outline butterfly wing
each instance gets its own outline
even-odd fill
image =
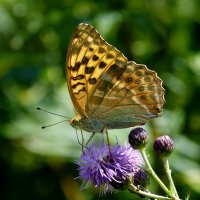
[[[66,71],[68,87],[70,94],[71,98],[77,113],[82,116],[87,116],[88,113],[85,110],[87,102],[91,92],[96,85],[99,79],[112,65],[116,63],[116,61],[120,62],[125,63],[127,62],[127,58],[120,52],[112,46],[104,41],[98,32],[91,26],[83,23],[78,25],[72,38],[68,48],[67,58],[66,62],[67,64]]]
[[[121,128],[144,124],[147,120],[159,116],[162,109],[164,102],[164,94],[165,90],[162,86],[162,82],[155,72],[148,69],[145,65],[137,64],[131,61],[126,63],[119,62],[111,66],[99,80],[93,89],[89,97],[89,100],[86,107],[86,110],[89,115],[89,118],[98,118],[99,120],[103,119],[110,128],[116,127]]]

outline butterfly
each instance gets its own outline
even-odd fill
[[[85,23],[81,23],[77,27],[69,44],[66,61],[66,72],[68,88],[76,113],[76,117],[72,118],[69,122],[73,127],[95,133],[97,132],[101,132],[105,129],[119,129],[143,125],[150,119],[160,116],[165,101],[164,97],[165,90],[162,86],[162,81],[154,71],[148,69],[145,65],[136,63],[127,59],[121,52],[104,40],[94,27]]]

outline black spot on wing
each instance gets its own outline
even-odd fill
[[[87,64],[89,60],[88,58],[84,56],[81,63],[83,64]]]
[[[87,67],[85,68],[85,72],[86,74],[90,74],[93,73],[93,72],[95,68],[93,66],[91,67]]]
[[[96,61],[100,58],[96,55],[93,55],[92,60],[94,61]]]
[[[74,80],[79,80],[84,79],[84,75],[82,74],[79,75],[75,77],[71,77],[73,81]]]
[[[105,68],[107,64],[103,61],[102,60],[99,64],[99,68],[101,69]]]
[[[98,53],[102,54],[102,53],[106,52],[105,48],[101,47],[99,47],[98,52]]]
[[[89,78],[88,82],[90,82],[88,83],[92,85],[96,84],[97,81],[96,78]]]
[[[94,50],[95,49],[91,47],[90,46],[89,51],[93,52]]]
[[[70,69],[73,71],[76,71],[76,73],[79,69],[81,64],[82,63],[78,62],[74,64],[76,65]]]

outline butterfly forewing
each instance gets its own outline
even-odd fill
[[[80,24],[77,28],[73,36],[68,49],[67,62],[67,74],[68,86],[72,100],[78,113],[82,116],[87,116],[87,113],[85,111],[85,107],[88,101],[88,97],[90,96],[91,91],[98,81],[101,76],[108,70],[110,66],[114,64],[116,61],[127,62],[127,60],[123,54],[103,40],[103,39],[100,35],[94,28],[87,24]]]

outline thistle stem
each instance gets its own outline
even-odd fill
[[[175,186],[171,175],[171,171],[169,165],[168,159],[166,159],[166,161],[164,163],[164,167],[167,177],[169,181],[170,187],[170,191],[174,193],[176,197],[180,198],[179,197],[179,195],[178,194]]]
[[[139,190],[137,187],[132,184],[130,184],[129,191],[140,195],[154,199],[167,200],[171,200],[171,198],[169,197],[165,197],[160,195],[152,194],[152,193]]]
[[[174,197],[172,193],[171,192],[160,179],[156,174],[150,164],[147,158],[146,151],[145,153],[145,148],[141,148],[140,150],[145,163],[148,169],[147,169],[148,171],[157,182],[166,193],[168,195],[171,197]]]

